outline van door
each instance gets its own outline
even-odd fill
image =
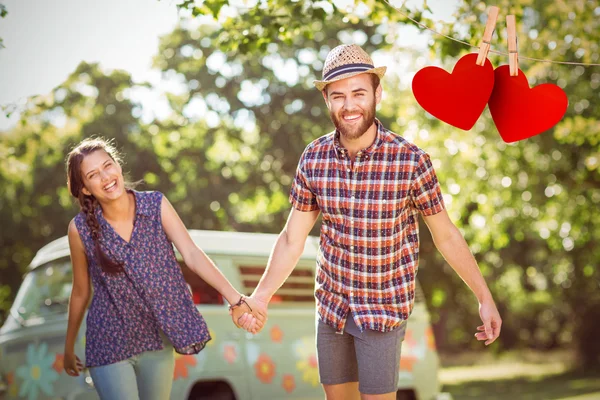
[[[3,377],[7,384],[6,399],[24,398],[47,399],[63,398],[74,399],[98,399],[97,394],[91,385],[91,378],[85,373],[76,378],[68,376],[63,370],[64,341],[66,332],[68,304],[72,283],[72,270],[69,258],[61,258],[40,266],[26,275],[11,309],[9,317],[0,332],[0,346],[2,350],[2,357],[0,361]],[[84,336],[82,333],[76,343],[75,353],[84,361]],[[84,326],[79,332],[85,332]]]
[[[414,307],[408,322],[405,338],[402,344],[401,358],[399,369],[399,389],[416,392],[416,398],[432,398],[438,393],[440,388],[437,375],[439,366],[439,361],[429,315],[426,304],[424,294],[417,280],[416,282]]]
[[[228,305],[219,292],[210,286],[182,262],[180,263],[184,277],[190,288],[194,302],[207,323],[212,339],[200,353],[195,355],[185,355],[175,354],[175,367],[173,387],[171,395],[172,399],[248,399],[248,386],[244,371],[245,365],[245,348],[244,344],[246,332],[235,327],[228,312]],[[230,258],[209,255],[219,268],[236,288],[240,288],[239,280],[233,272],[233,265]]]
[[[323,393],[319,383],[315,341],[314,260],[301,260],[283,285],[274,295],[269,306],[268,323],[258,335],[248,335],[246,358],[252,399],[323,399]],[[236,259],[245,293],[251,294],[265,270],[266,260],[253,258]]]

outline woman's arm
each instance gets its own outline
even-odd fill
[[[170,241],[172,241],[182,256],[187,266],[221,294],[225,297],[229,304],[236,304],[239,300],[241,295],[231,284],[218,268],[200,248],[194,243],[182,221],[177,213],[165,196],[163,196],[161,207],[162,223],[164,229]]]
[[[68,230],[68,236],[73,273],[72,284],[72,289],[69,302],[68,321],[64,352],[65,356],[65,360],[70,359],[75,360],[74,348],[76,339],[86,310],[91,296],[91,292],[87,258],[85,252],[84,247],[76,227],[74,221],[70,222]]]

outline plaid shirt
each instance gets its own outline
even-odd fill
[[[357,153],[353,163],[350,159],[348,151],[339,144],[339,133],[333,132],[317,139],[308,145],[301,157],[291,191],[290,201],[297,210],[306,212],[317,210],[323,212],[317,268],[315,294],[319,319],[341,332],[350,309],[361,332],[367,329],[384,332],[392,330],[408,317],[412,311],[419,252],[418,213],[428,216],[443,211],[444,205],[441,190],[429,156],[419,148],[385,128],[377,121],[377,137],[371,146]]]

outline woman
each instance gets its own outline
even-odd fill
[[[101,399],[169,399],[174,366],[173,349],[182,354],[195,354],[202,350],[210,338],[205,321],[195,307],[175,256],[172,244],[176,246],[187,265],[203,279],[221,293],[230,304],[239,305],[245,301],[202,250],[195,245],[175,210],[161,192],[138,192],[126,188],[118,154],[106,140],[96,138],[83,140],[69,155],[67,161],[68,186],[71,193],[79,202],[82,211],[69,223],[68,235],[73,269],[73,285],[70,301],[64,360],[64,369],[70,376],[78,376],[84,365],[74,353],[74,346],[82,320],[91,297],[91,285],[94,293],[87,319],[86,344],[86,364]],[[261,313],[260,320],[250,316],[253,324],[248,330],[254,332],[262,328],[265,318]],[[250,300],[246,305],[258,315],[258,310]],[[234,310],[236,324],[240,314]]]

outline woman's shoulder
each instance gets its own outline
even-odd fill
[[[82,241],[90,235],[90,229],[87,222],[87,217],[85,212],[81,211],[69,222],[69,234],[77,233]]]
[[[138,200],[137,205],[140,209],[139,211],[143,214],[148,214],[152,215],[156,214],[160,215],[160,209],[162,201],[164,195],[159,191],[134,191],[135,196]]]
[[[138,198],[142,200],[147,201],[158,200],[162,200],[163,195],[164,196],[162,192],[158,191],[141,191],[133,190],[133,191]]]
[[[86,226],[86,214],[82,211],[80,211],[70,222],[69,227],[70,227],[74,225],[80,231],[81,227]]]

